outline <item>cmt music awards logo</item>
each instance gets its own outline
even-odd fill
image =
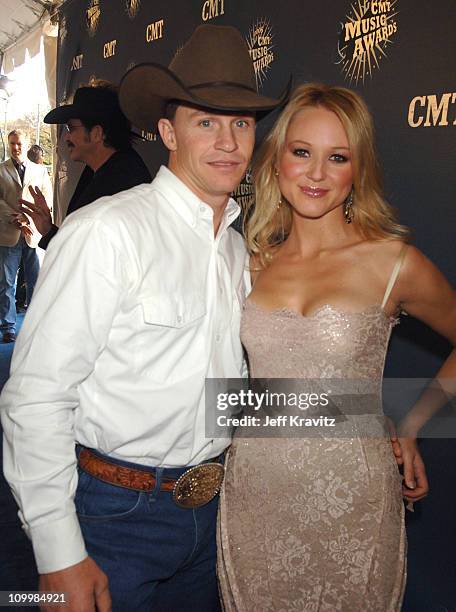
[[[252,175],[251,168],[248,168],[245,176],[242,180],[238,187],[233,191],[232,196],[243,210],[245,210],[249,204],[253,201],[254,197],[254,188]]]
[[[387,56],[386,49],[393,41],[398,29],[396,18],[398,12],[396,7],[398,0],[385,1],[377,0],[358,0],[357,6],[353,3],[350,10],[341,26],[341,30],[339,35],[338,50],[339,60],[335,63],[341,65],[343,73],[350,82],[364,81],[368,75],[372,78],[373,70],[380,68],[380,61]]]
[[[272,50],[274,46],[273,41],[272,27],[266,19],[261,19],[251,26],[249,33],[246,39],[250,55],[252,59],[256,79],[257,89],[263,83],[274,59],[274,54]]]
[[[139,11],[141,0],[125,0],[125,7],[128,15],[130,19],[134,19]]]
[[[100,0],[90,0],[89,6],[86,11],[86,24],[89,34],[92,38],[94,36],[98,27],[101,14],[100,4]]]

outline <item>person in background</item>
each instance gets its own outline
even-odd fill
[[[21,258],[21,263],[18,271],[16,287],[16,309],[17,313],[22,313],[26,311],[27,307],[27,303],[26,286],[24,274],[24,266]],[[44,152],[41,146],[36,144],[30,146],[29,150],[27,152],[27,156],[29,160],[37,164],[44,164]],[[37,251],[38,256],[40,260],[39,250]],[[51,209],[50,208],[52,214],[52,207]]]
[[[120,109],[116,87],[104,81],[97,81],[91,86],[82,87],[76,90],[72,104],[63,105],[52,110],[44,117],[44,123],[63,124],[66,131],[64,138],[71,160],[84,163],[85,167],[67,208],[66,215],[104,196],[112,195],[143,183],[151,182],[151,175],[139,154],[132,147],[133,134],[131,130],[131,124]],[[30,216],[42,235],[39,246],[45,250],[59,229],[52,221],[45,195],[38,190],[30,189],[33,201],[23,198],[21,210]]]
[[[0,164],[0,327],[3,337],[3,342],[14,342],[16,338],[16,279],[21,260],[23,262],[26,287],[27,303],[30,303],[39,271],[39,262],[36,250],[42,232],[35,225],[28,214],[21,212],[20,201],[29,190],[39,191],[47,202],[52,203],[52,189],[50,179],[46,168],[29,160],[26,155],[29,137],[21,130],[12,130],[8,135],[8,144],[11,158]],[[46,202],[46,214],[50,216],[50,212]]]
[[[35,144],[31,146],[27,152],[27,156],[29,160],[37,164],[44,164],[44,152],[41,146],[37,144]]]

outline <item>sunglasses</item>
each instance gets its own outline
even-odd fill
[[[83,127],[85,127],[81,124],[76,124],[78,125],[71,124],[65,123],[67,124],[63,124],[64,130],[69,133],[71,133],[77,129]]]

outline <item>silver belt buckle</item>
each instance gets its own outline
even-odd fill
[[[197,508],[205,505],[211,501],[217,494],[220,490],[223,481],[224,473],[224,466],[219,463],[213,462],[198,465],[190,468],[179,477],[173,489],[173,500],[179,507],[186,508]]]

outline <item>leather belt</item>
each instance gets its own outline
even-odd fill
[[[160,491],[173,492],[173,501],[179,506],[185,508],[195,508],[205,505],[215,497],[219,491],[223,480],[224,468],[219,462],[207,462],[189,468],[177,479],[163,477],[160,482]],[[79,466],[82,470],[101,481],[117,486],[140,492],[152,492],[156,486],[156,478],[153,473],[139,468],[132,468],[119,465],[97,455],[88,449],[83,447],[79,455]]]
[[[154,490],[156,486],[156,479],[153,473],[137,468],[132,468],[123,466],[110,462],[109,459],[102,458],[92,452],[88,448],[83,448],[79,455],[79,467],[86,472],[95,478],[104,482],[129,489],[141,492],[150,492]],[[172,491],[176,483],[176,479],[162,478],[161,481],[160,490],[167,491]]]

